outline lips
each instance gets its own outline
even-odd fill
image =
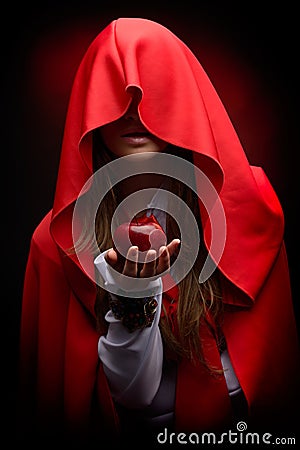
[[[122,132],[121,137],[128,145],[135,146],[139,146],[147,144],[149,142],[151,135],[147,130],[143,129],[144,130],[138,129],[132,129],[130,130],[126,130],[123,134]]]

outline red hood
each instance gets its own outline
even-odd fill
[[[173,145],[194,151],[194,163],[208,175],[217,189],[225,212],[227,225],[227,239],[219,266],[224,275],[254,300],[263,285],[277,255],[283,236],[283,216],[279,202],[262,170],[250,166],[234,128],[215,90],[199,62],[186,45],[166,28],[149,20],[130,18],[123,18],[114,21],[105,28],[90,45],[80,65],[73,84],[67,116],[51,225],[52,236],[63,253],[72,245],[72,210],[79,193],[92,174],[92,146],[91,131],[122,116],[131,102],[130,87],[134,86],[140,89],[142,97],[139,107],[140,118],[150,132]],[[77,281],[79,270],[83,278],[87,277],[81,269],[78,261],[74,257],[76,268],[69,257],[67,262],[72,268],[72,284],[76,291]],[[210,224],[202,210],[205,240],[208,247],[210,243]]]

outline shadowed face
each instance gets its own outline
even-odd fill
[[[144,126],[140,120],[138,112],[138,99],[134,97],[127,111],[122,117],[115,121],[101,127],[100,132],[104,143],[113,154],[118,157],[126,156],[131,154],[138,153],[158,152],[162,151],[167,147],[168,143],[151,134]]]

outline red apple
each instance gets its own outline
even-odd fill
[[[158,253],[159,248],[166,245],[167,239],[165,234],[161,226],[153,214],[148,217],[144,215],[138,218],[134,218],[131,222],[124,223],[117,227],[113,235],[114,248],[121,257],[125,257],[130,246],[137,246],[140,252],[145,252],[153,248]],[[139,262],[144,261],[145,254],[143,255],[139,254]]]

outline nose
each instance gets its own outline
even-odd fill
[[[126,120],[135,121],[139,121],[139,117],[138,113],[134,111],[129,111],[129,110],[125,113],[124,117]]]
[[[135,121],[139,121],[138,106],[138,102],[133,99],[131,103],[124,116],[124,117],[126,120]]]

